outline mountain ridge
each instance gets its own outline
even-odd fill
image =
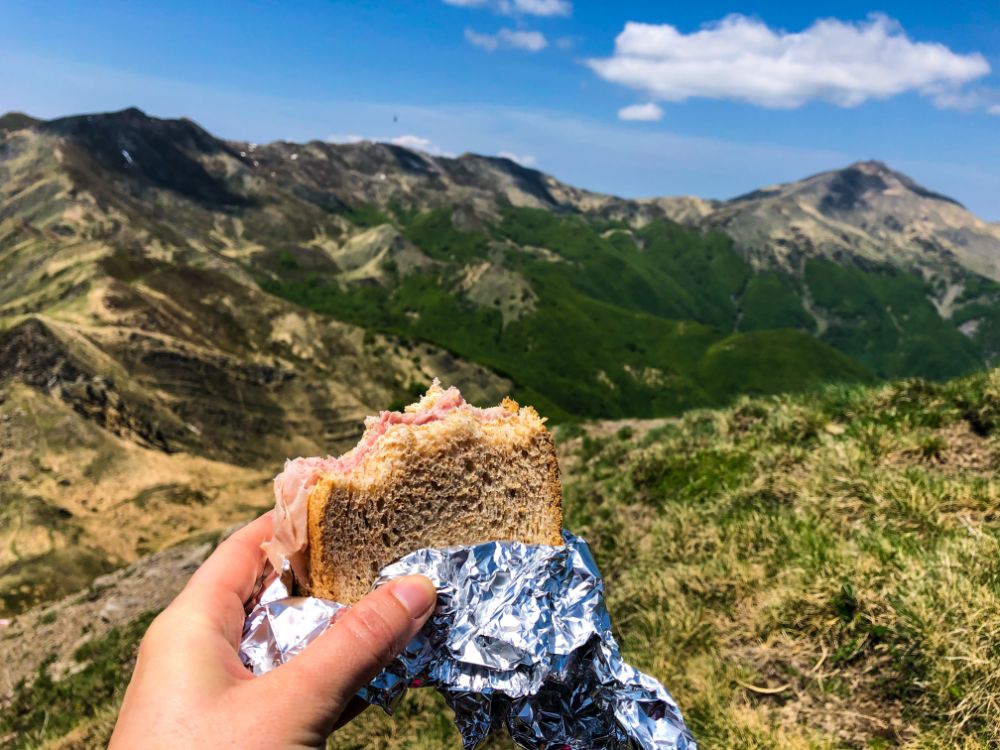
[[[348,191],[325,190],[306,181],[297,188],[311,200],[329,206],[384,205],[406,192],[407,184],[378,187],[392,169],[424,178],[441,200],[431,200],[426,190],[416,197],[433,206],[467,200],[483,211],[483,191],[505,199],[513,205],[583,213],[608,220],[622,220],[639,225],[661,217],[703,229],[720,228],[735,236],[737,249],[768,265],[787,266],[786,253],[764,247],[769,244],[800,250],[823,245],[829,239],[775,233],[760,216],[746,217],[748,207],[761,209],[760,202],[781,198],[786,209],[789,199],[825,181],[824,194],[807,203],[828,220],[818,229],[829,234],[843,227],[846,212],[862,203],[866,194],[897,195],[901,188],[924,201],[947,203],[964,216],[952,212],[945,218],[953,223],[968,219],[969,227],[948,227],[958,232],[952,238],[929,238],[934,232],[917,230],[897,243],[892,254],[879,253],[874,247],[889,240],[891,232],[877,231],[874,237],[845,240],[840,248],[869,260],[874,259],[895,265],[912,263],[915,244],[931,242],[935,251],[965,268],[1000,282],[1000,261],[985,261],[986,249],[973,258],[959,248],[965,242],[988,243],[988,250],[1000,249],[1000,229],[969,214],[957,200],[926,188],[875,159],[857,161],[844,168],[817,173],[795,182],[768,186],[723,201],[686,196],[665,196],[631,199],[573,187],[547,174],[503,157],[464,153],[457,157],[437,156],[389,143],[369,141],[339,145],[316,140],[301,144],[281,140],[262,145],[214,137],[190,119],[160,120],[132,107],[118,112],[78,115],[42,121],[15,112],[3,117],[21,122],[21,129],[35,128],[75,137],[94,132],[94,123],[118,127],[116,143],[89,140],[106,164],[123,173],[133,156],[127,145],[130,134],[149,126],[170,128],[175,140],[188,140],[195,149],[210,154],[224,152],[266,175],[282,178],[286,160],[328,159],[338,153],[340,166],[360,177]],[[174,186],[193,196],[206,189],[205,199],[225,204],[240,199],[204,174],[198,180],[183,182],[184,176],[156,168],[170,165],[165,161],[151,165],[159,187]],[[796,218],[805,223],[812,217],[805,211]],[[154,143],[153,153],[172,144]]]
[[[494,403],[507,392],[558,422],[589,418],[652,418],[729,402],[736,396],[812,389],[822,384],[907,376],[942,378],[980,369],[1000,355],[1000,286],[943,251],[946,235],[930,247],[906,245],[920,232],[883,242],[875,230],[902,188],[908,205],[946,207],[928,218],[959,222],[959,206],[912,192],[893,172],[869,181],[823,214],[823,175],[734,203],[682,198],[634,201],[582,190],[500,157],[436,157],[391,144],[253,143],[217,138],[190,120],[160,120],[133,109],[45,121],[7,116],[0,131],[0,409],[6,442],[19,448],[0,454],[0,489],[10,498],[0,522],[0,601],[11,611],[68,591],[35,586],[53,568],[103,572],[176,541],[162,523],[218,529],[268,501],[260,483],[285,457],[340,451],[355,439],[365,414],[407,402],[435,376],[460,386],[473,402]],[[115,543],[90,534],[108,512],[126,529]],[[802,215],[827,234],[804,234]]]

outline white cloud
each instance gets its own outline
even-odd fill
[[[627,121],[657,121],[663,118],[663,112],[662,108],[653,102],[631,105],[619,110],[618,115],[619,119]]]
[[[412,134],[406,134],[394,137],[389,142],[395,145],[403,147],[411,150],[420,151],[436,156],[454,157],[454,154],[442,149],[434,143],[428,138]]]
[[[363,136],[355,134],[330,134],[327,138],[327,142],[342,144],[350,144],[359,143],[367,140]]]
[[[488,7],[504,15],[530,15],[546,17],[561,16],[569,16],[572,12],[572,2],[568,0],[443,0],[447,4],[460,7],[473,8],[483,8]]]
[[[1000,90],[988,87],[978,87],[964,90],[941,90],[932,94],[932,100],[935,106],[941,109],[953,109],[963,111],[984,110],[989,114],[1000,114]]]
[[[532,52],[537,52],[545,48],[548,43],[544,35],[540,32],[519,30],[504,28],[493,34],[481,34],[468,27],[465,31],[465,37],[470,43],[491,52],[501,48],[520,49]]]
[[[508,151],[499,151],[498,156],[502,158],[508,159],[524,167],[533,167],[537,165],[537,160],[535,156],[528,154],[519,154]]]
[[[411,134],[405,134],[391,139],[392,144],[404,147],[413,150],[418,150],[427,151],[434,146],[429,139]]]
[[[981,54],[959,54],[938,43],[912,41],[897,22],[881,14],[873,14],[864,22],[854,23],[831,19],[818,20],[801,33],[773,30],[759,20],[735,14],[686,35],[673,26],[628,22],[616,39],[614,56],[586,61],[601,78],[641,91],[658,100],[681,101],[694,97],[743,101],[769,108],[795,108],[817,99],[845,107],[855,106],[869,99],[884,99],[911,90],[936,99],[959,90],[965,84],[990,72],[989,64]]]
[[[371,137],[354,134],[332,134],[327,137],[328,142],[338,144],[349,144],[386,142],[415,151],[421,151],[436,156],[453,156],[453,154],[437,146],[431,139],[413,134],[405,134],[389,138],[379,137]]]
[[[331,132],[395,135],[401,132],[418,133],[447,151],[495,154],[501,147],[515,152],[537,154],[547,172],[570,185],[631,197],[684,193],[719,198],[740,194],[767,184],[793,180],[879,154],[859,153],[848,143],[839,143],[835,132],[818,128],[811,136],[815,147],[782,145],[782,131],[776,130],[767,138],[742,141],[742,136],[683,135],[664,128],[636,128],[632,124],[592,118],[577,111],[560,111],[554,108],[524,109],[475,103],[429,107],[400,103],[265,95],[198,82],[137,74],[105,66],[25,54],[9,55],[0,47],[0,80],[9,86],[3,93],[21,109],[46,119],[66,115],[69,101],[76,111],[107,111],[133,103],[156,117],[191,116],[218,137],[264,143],[277,139],[305,142]],[[944,154],[907,151],[902,145],[882,158],[936,192],[952,196],[988,221],[1000,221],[1000,163],[973,130],[964,129],[963,117],[949,123],[911,123],[917,132],[956,140],[955,147]],[[405,130],[387,131],[396,116]]]
[[[466,28],[464,34],[467,41],[475,46],[480,47],[490,52],[495,51],[499,46],[499,42],[498,35],[481,34],[470,28]]]
[[[567,0],[502,0],[499,4],[501,11],[511,14],[519,13],[540,16],[569,16],[572,11],[572,3]]]

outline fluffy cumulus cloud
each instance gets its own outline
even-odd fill
[[[505,15],[530,15],[547,17],[560,16],[569,16],[572,12],[572,3],[568,0],[443,0],[447,4],[460,7],[481,8],[488,8]]]
[[[508,151],[500,151],[498,154],[499,157],[508,159],[524,167],[533,167],[537,165],[537,160],[535,156],[528,154],[519,154]]]
[[[544,35],[539,32],[504,28],[493,34],[480,33],[470,28],[465,30],[465,38],[472,44],[491,52],[501,48],[526,50],[532,52],[537,52],[549,45]]]
[[[618,115],[619,119],[627,121],[659,121],[663,116],[663,112],[662,108],[653,102],[631,105],[619,110]]]
[[[897,22],[881,14],[873,14],[864,22],[854,23],[831,19],[818,20],[802,32],[793,33],[772,29],[760,20],[735,14],[686,35],[673,26],[628,22],[616,39],[613,57],[586,61],[600,77],[639,91],[657,100],[679,102],[694,97],[735,100],[771,108],[795,108],[816,99],[844,107],[856,106],[870,99],[885,99],[911,90],[927,96],[941,107],[967,83],[989,73],[991,67],[980,53],[959,54],[939,43],[912,41]]]

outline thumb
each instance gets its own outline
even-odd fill
[[[424,576],[414,575],[393,580],[369,594],[339,617],[326,632],[307,646],[298,656],[262,678],[280,695],[295,696],[290,710],[306,710],[311,714],[318,708],[323,720],[331,726],[355,693],[372,679],[409,643],[432,613],[436,599],[436,591],[432,582]]]

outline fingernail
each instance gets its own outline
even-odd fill
[[[404,607],[413,619],[421,617],[427,613],[436,602],[436,590],[432,582],[424,576],[414,575],[397,580],[393,584],[391,592]]]

